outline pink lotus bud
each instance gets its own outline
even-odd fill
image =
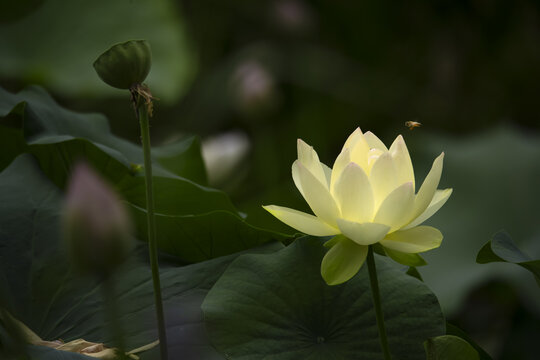
[[[107,184],[87,165],[81,163],[76,166],[69,183],[64,211],[64,232],[70,255],[76,267],[84,273],[92,273],[105,277],[124,261],[132,247],[133,243],[130,220],[123,205],[111,187]]]

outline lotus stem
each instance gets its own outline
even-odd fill
[[[374,254],[372,245],[370,245],[368,250],[367,261],[369,275],[372,294],[376,317],[376,320],[378,328],[380,342],[384,357],[385,360],[391,360],[391,356],[389,348],[388,343],[381,303],[381,300],[378,283],[376,267],[374,258]]]
[[[167,360],[167,343],[161,290],[159,268],[158,263],[156,234],[154,210],[154,199],[152,173],[150,134],[148,113],[149,109],[148,104],[143,101],[139,98],[135,106],[136,115],[140,123],[141,133],[141,138],[143,147],[146,191],[147,217],[149,252],[152,275],[158,331],[160,347],[161,360]]]
[[[116,354],[119,359],[125,359],[125,346],[121,323],[118,317],[117,305],[116,301],[115,286],[113,277],[114,275],[109,274],[103,278],[102,287],[105,306],[105,321],[110,323],[109,329],[113,340],[113,346],[117,348]]]

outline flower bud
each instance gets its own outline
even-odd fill
[[[92,170],[84,164],[80,164],[74,169],[68,188],[63,217],[65,236],[69,252],[75,266],[83,273],[92,273],[102,277],[108,275],[119,265],[124,261],[132,247],[133,241],[131,234],[131,224],[125,209],[114,191]]]
[[[116,44],[99,56],[93,65],[98,75],[104,82],[113,87],[121,89],[130,89],[133,85],[142,83],[146,79],[151,67],[151,51],[149,43],[145,40],[132,40],[120,44]]]

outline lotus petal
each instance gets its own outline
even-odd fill
[[[449,188],[442,190],[437,190],[430,204],[424,212],[410,223],[402,229],[408,229],[419,225],[428,219],[440,209],[446,202],[452,193],[454,189]]]
[[[325,236],[334,235],[340,233],[338,229],[330,226],[315,216],[296,210],[284,207],[272,205],[262,207],[281,221],[295,229],[307,234],[315,236]]]
[[[376,213],[373,222],[387,225],[391,227],[391,232],[398,229],[410,220],[414,207],[414,200],[415,200],[412,182],[408,182],[398,187],[387,196],[382,203]]]
[[[400,134],[395,140],[391,146],[389,151],[393,158],[396,169],[397,175],[398,183],[413,182],[413,188],[414,190],[415,183],[414,172],[412,163],[407,147],[403,138]]]
[[[382,202],[399,184],[397,181],[397,172],[391,155],[387,152],[379,156],[379,157],[374,164],[369,175],[371,185],[373,190],[375,202],[375,208],[378,208]]]
[[[373,215],[374,201],[373,194],[368,176],[360,166],[351,161],[345,168],[336,184],[335,188],[334,197],[340,206],[342,217],[347,220],[361,223],[370,221]]]
[[[379,149],[383,151],[388,151],[388,149],[380,139],[370,131],[367,131],[367,132],[363,134],[365,139],[371,148],[374,148]]]
[[[368,247],[359,245],[344,237],[339,241],[327,252],[322,261],[321,268],[321,274],[328,285],[337,285],[345,282],[352,278],[359,270],[365,261],[368,251]]]
[[[326,180],[326,176],[320,161],[318,155],[311,145],[309,145],[299,138],[297,141],[297,147],[298,159],[306,169],[310,171],[320,182],[328,187],[328,183]]]
[[[424,212],[432,201],[438,186],[441,176],[443,167],[444,151],[434,161],[432,167],[430,171],[426,177],[421,187],[416,196],[415,203],[415,210],[413,218],[417,217]]]
[[[389,234],[382,240],[380,241],[381,245],[390,249],[399,251],[405,253],[417,253],[427,251],[440,246],[443,236],[439,230],[433,227],[427,226],[420,226],[409,229],[397,231]]]
[[[382,239],[383,239],[390,229],[390,227],[386,225],[382,224],[368,222],[366,223],[359,223],[348,221],[344,219],[338,219],[337,221],[339,228],[343,234],[356,243],[360,245],[370,245],[376,243]]]
[[[350,157],[350,153],[349,149],[344,149],[338,156],[335,161],[332,169],[331,180],[331,184],[330,188],[333,195],[334,193],[336,181],[340,178],[341,174],[347,165],[351,162]]]
[[[314,175],[299,162],[297,162],[298,175],[299,181],[303,190],[303,195],[308,204],[316,216],[320,218],[328,224],[337,227],[336,220],[340,215],[339,209],[335,201],[326,186],[321,183]]]

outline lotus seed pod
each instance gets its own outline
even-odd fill
[[[145,40],[132,40],[120,44],[116,44],[99,56],[93,65],[98,75],[104,82],[113,87],[121,89],[130,89],[133,85],[142,83],[146,79],[151,67],[151,51],[149,43]]]
[[[63,218],[65,239],[73,263],[81,272],[95,274],[101,277],[107,276],[126,259],[134,243],[131,233],[131,222],[123,205],[115,193],[94,171],[84,164],[78,164],[73,173],[68,188]]]

